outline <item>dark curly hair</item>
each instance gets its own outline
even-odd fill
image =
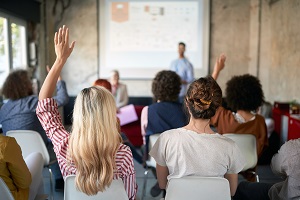
[[[262,88],[262,86],[259,80],[259,79],[254,76],[249,74],[244,74],[246,75],[235,76],[230,79],[227,83],[226,90],[225,89],[226,97],[226,101],[229,107],[235,112],[238,110],[254,111],[258,109],[262,104],[264,101],[264,94]]]
[[[5,98],[13,100],[15,100],[26,97],[33,94],[32,84],[30,79],[26,70],[17,70],[12,72],[11,72],[6,79],[3,85],[2,90],[2,94],[3,94]]]
[[[215,80],[209,75],[208,76],[200,78],[199,79],[194,81],[189,87],[184,102],[185,100],[185,105],[188,109],[193,117],[193,118],[198,119],[209,119],[214,116],[217,109],[222,103],[222,91],[221,89]]]
[[[152,82],[152,92],[154,96],[154,101],[160,100],[161,101],[170,101],[174,102],[178,100],[178,96],[180,92],[181,86],[181,79],[176,73],[176,72],[168,70],[163,70],[159,72],[158,72]]]

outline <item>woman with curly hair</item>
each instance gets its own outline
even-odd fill
[[[152,82],[152,88],[153,98],[155,103],[152,104],[143,108],[141,115],[141,130],[144,137],[144,142],[147,148],[149,136],[153,134],[161,133],[167,130],[184,126],[187,122],[187,118],[185,114],[183,109],[182,104],[178,103],[178,96],[180,91],[181,83],[180,78],[175,72],[168,70],[165,70],[158,72]]]
[[[33,130],[38,132],[41,136],[48,150],[50,157],[51,161],[55,161],[50,166],[52,170],[53,174],[55,178],[55,189],[59,191],[64,189],[64,181],[57,162],[51,141],[47,138],[46,134],[39,121],[35,113],[38,102],[38,96],[33,94],[33,89],[31,80],[27,70],[19,69],[10,73],[6,79],[2,88],[2,93],[6,99],[6,103],[4,103],[0,110],[0,123],[2,127],[4,135],[6,135],[6,132],[12,130]],[[56,96],[53,97],[57,103],[59,107],[66,105],[68,103],[69,99],[65,82],[60,77],[56,84]]]
[[[183,127],[166,131],[162,133],[155,144],[152,148],[149,154],[156,160],[157,177],[160,188],[165,189],[169,180],[173,178],[179,178],[187,176],[222,177],[228,179],[230,186],[231,196],[234,196],[238,183],[238,173],[243,169],[245,162],[241,153],[237,145],[232,140],[214,132],[209,125],[211,119],[222,102],[222,92],[219,86],[211,76],[208,76],[194,81],[190,86],[185,97],[184,104],[190,116],[189,123]]]
[[[180,92],[181,86],[181,79],[175,72],[168,70],[165,70],[158,72],[152,82],[152,89],[153,97],[155,102],[151,105],[144,107],[141,114],[141,131],[144,138],[144,144],[146,145],[145,156],[145,160],[148,155],[149,136],[153,134],[161,133],[168,130],[181,127],[187,124],[187,118],[183,108],[182,104],[178,103],[178,96]],[[159,195],[161,191],[157,183],[152,187],[151,191],[151,195],[154,197]]]
[[[259,108],[264,102],[264,95],[261,84],[259,79],[249,74],[244,74],[246,75],[235,76],[230,79],[227,83],[225,93],[225,98],[227,105],[231,110],[224,109],[222,106],[218,109],[214,117],[213,116],[210,123],[217,128],[217,130],[220,134],[229,133],[235,133],[244,134],[242,133],[252,134],[256,137],[257,143],[257,151],[258,157],[262,154],[263,150],[268,144],[267,130],[264,118],[263,116],[256,114]],[[220,72],[224,68],[226,57],[222,54],[216,63],[212,76],[216,80]]]
[[[228,133],[247,134],[251,134],[256,137],[257,149],[257,154],[259,158],[263,151],[268,145],[267,129],[264,117],[256,113],[264,101],[264,95],[261,84],[259,79],[249,74],[244,74],[246,75],[235,76],[230,79],[227,83],[225,93],[225,100],[230,110],[228,110],[222,107],[218,108],[214,117],[211,118],[210,124],[214,126],[220,134]],[[217,61],[215,65],[214,70],[212,76],[216,80],[220,72],[225,66],[225,62],[226,58],[225,55],[221,55]],[[246,179],[250,181],[255,181],[255,175],[245,172],[243,174]]]

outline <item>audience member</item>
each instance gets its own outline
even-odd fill
[[[155,103],[151,105],[144,107],[141,114],[141,132],[144,137],[145,149],[145,159],[147,158],[148,152],[149,139],[150,135],[164,132],[164,131],[172,129],[181,127],[187,124],[188,120],[184,112],[182,104],[177,102],[180,89],[181,81],[179,76],[175,72],[168,70],[164,70],[159,72],[158,72],[152,82],[152,92],[154,96]],[[153,197],[157,196],[162,192],[157,182],[151,189],[151,194]]]
[[[291,140],[282,145],[278,153],[273,156],[271,163],[271,168],[274,173],[280,176],[285,179],[284,181],[277,183],[272,186],[272,184],[264,183],[259,182],[259,183],[246,182],[246,181],[240,183],[238,187],[236,195],[233,200],[253,200],[251,199],[265,200],[269,199],[274,200],[282,200],[289,199],[293,200],[300,199],[300,175],[299,171],[300,167],[300,139],[294,139],[296,140]]]
[[[33,130],[38,132],[41,136],[49,152],[50,158],[51,156],[51,161],[55,161],[56,159],[53,149],[53,146],[51,142],[47,137],[36,115],[36,109],[38,102],[38,98],[35,94],[34,96],[33,93],[31,81],[26,70],[17,70],[10,73],[6,79],[3,86],[2,92],[6,99],[8,99],[6,103],[1,107],[0,114],[0,122],[2,125],[3,132],[5,136],[7,131],[14,130]],[[58,105],[59,106],[63,106],[68,103],[69,98],[67,92],[66,86],[64,81],[59,78],[59,80],[56,84],[56,89],[57,93],[54,98]],[[55,190],[63,190],[64,182],[57,162],[54,162],[51,166],[52,171],[55,178]]]
[[[130,142],[125,133],[121,132],[121,130],[119,130],[120,133],[124,144],[130,147],[130,148],[132,152],[133,157],[138,163],[143,164],[143,160],[141,155],[138,153],[136,149],[131,142]],[[93,86],[101,86],[105,88],[111,92],[112,90],[111,84],[105,79],[98,79],[94,82]]]
[[[271,103],[269,102],[264,102],[260,108],[259,109],[258,114],[262,115],[265,119],[266,127],[267,125],[268,141],[269,145],[268,146],[263,152],[258,161],[258,164],[270,164],[271,162],[272,156],[276,153],[277,153],[280,147],[280,139],[279,134],[275,132],[275,125],[274,121],[272,117],[272,109],[273,107]]]
[[[22,152],[20,147],[14,138],[6,136],[0,135],[0,176],[6,184],[13,195],[14,199],[18,200],[22,200],[27,199],[32,200],[36,197],[37,193],[44,190],[38,190],[41,184],[42,179],[43,159],[41,153],[36,153],[30,154],[27,158],[27,165],[22,156]]]
[[[259,79],[249,74],[244,74],[246,75],[234,76],[228,81],[226,85],[225,95],[227,106],[233,110],[228,110],[222,107],[219,107],[215,115],[210,122],[217,130],[220,134],[229,133],[248,134],[252,134],[256,137],[257,145],[257,153],[259,158],[264,149],[268,144],[267,130],[264,118],[260,115],[255,113],[264,101],[264,94]],[[216,62],[212,76],[216,80],[218,76],[220,71],[224,68],[226,59],[225,55],[221,55]]]
[[[270,137],[274,131],[275,127],[274,121],[272,117],[272,104],[269,102],[263,102],[263,103],[259,109],[258,112],[258,114],[262,115],[265,119],[265,121],[267,128],[268,138],[270,138]]]
[[[188,84],[190,84],[194,79],[194,71],[193,66],[185,56],[184,54],[186,49],[186,47],[185,43],[181,42],[178,44],[178,48],[179,58],[178,58],[171,63],[170,70],[174,71],[180,76],[181,80],[181,89],[179,95],[179,102],[182,103],[187,90]]]
[[[114,98],[110,92],[103,87],[95,86],[83,89],[77,97],[74,106],[72,132],[67,132],[62,124],[61,117],[58,111],[57,103],[51,98],[54,91],[55,83],[63,67],[74,48],[75,42],[69,45],[69,29],[64,25],[55,35],[54,39],[56,56],[56,60],[53,65],[44,82],[39,95],[39,101],[36,113],[47,135],[53,142],[54,148],[63,176],[72,174],[76,174],[76,187],[81,191],[89,195],[95,195],[100,191],[104,191],[111,183],[113,179],[122,179],[129,199],[135,199],[137,188],[132,155],[129,147],[121,143],[121,138],[119,133],[116,112],[117,110]]]
[[[229,180],[231,195],[234,196],[238,183],[238,173],[244,168],[245,161],[237,145],[232,140],[213,131],[209,125],[211,119],[222,102],[222,92],[219,86],[211,76],[196,80],[190,85],[186,95],[184,103],[190,116],[190,121],[186,126],[179,128],[166,131],[162,133],[149,153],[156,161],[157,165],[156,167],[159,186],[164,190],[167,186],[167,182],[173,178],[178,178],[186,176],[197,176],[224,177]]]
[[[270,189],[268,194],[269,194],[270,199],[274,200],[281,199],[300,199],[300,171],[299,173],[300,165],[300,138],[295,140],[291,140],[282,145],[280,149],[276,155],[272,158],[271,165],[272,171],[276,174],[281,176],[286,179],[282,182],[274,184]]]
[[[119,73],[117,70],[113,70],[111,73],[110,81],[112,88],[112,93],[115,99],[116,103],[118,109],[128,104],[128,97],[127,88],[125,84],[119,82]]]

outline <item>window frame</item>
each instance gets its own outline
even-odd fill
[[[6,30],[4,34],[5,56],[7,58],[5,58],[8,64],[7,68],[5,68],[5,72],[7,75],[13,70],[21,67],[14,67],[13,64],[13,54],[12,35],[12,29],[11,27],[13,23],[24,27],[25,30],[24,33],[25,34],[21,33],[21,39],[22,47],[24,44],[24,49],[22,48],[22,58],[22,63],[24,60],[24,65],[23,69],[27,69],[28,67],[29,62],[28,55],[28,44],[27,29],[27,25],[26,20],[24,20],[0,11],[0,17],[4,18],[6,19],[4,25],[4,26]]]

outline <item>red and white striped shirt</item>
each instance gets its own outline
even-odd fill
[[[70,164],[67,160],[67,152],[69,140],[70,133],[66,131],[62,123],[61,117],[58,111],[58,107],[56,101],[51,98],[47,98],[39,101],[37,106],[36,113],[48,137],[52,141],[59,165],[63,176],[66,177],[66,176],[76,174],[76,169],[75,165]],[[124,144],[120,144],[120,146],[116,154],[116,171],[113,179],[121,178],[124,184],[124,186],[130,200],[135,198],[137,190],[136,180],[132,154],[130,148]]]

